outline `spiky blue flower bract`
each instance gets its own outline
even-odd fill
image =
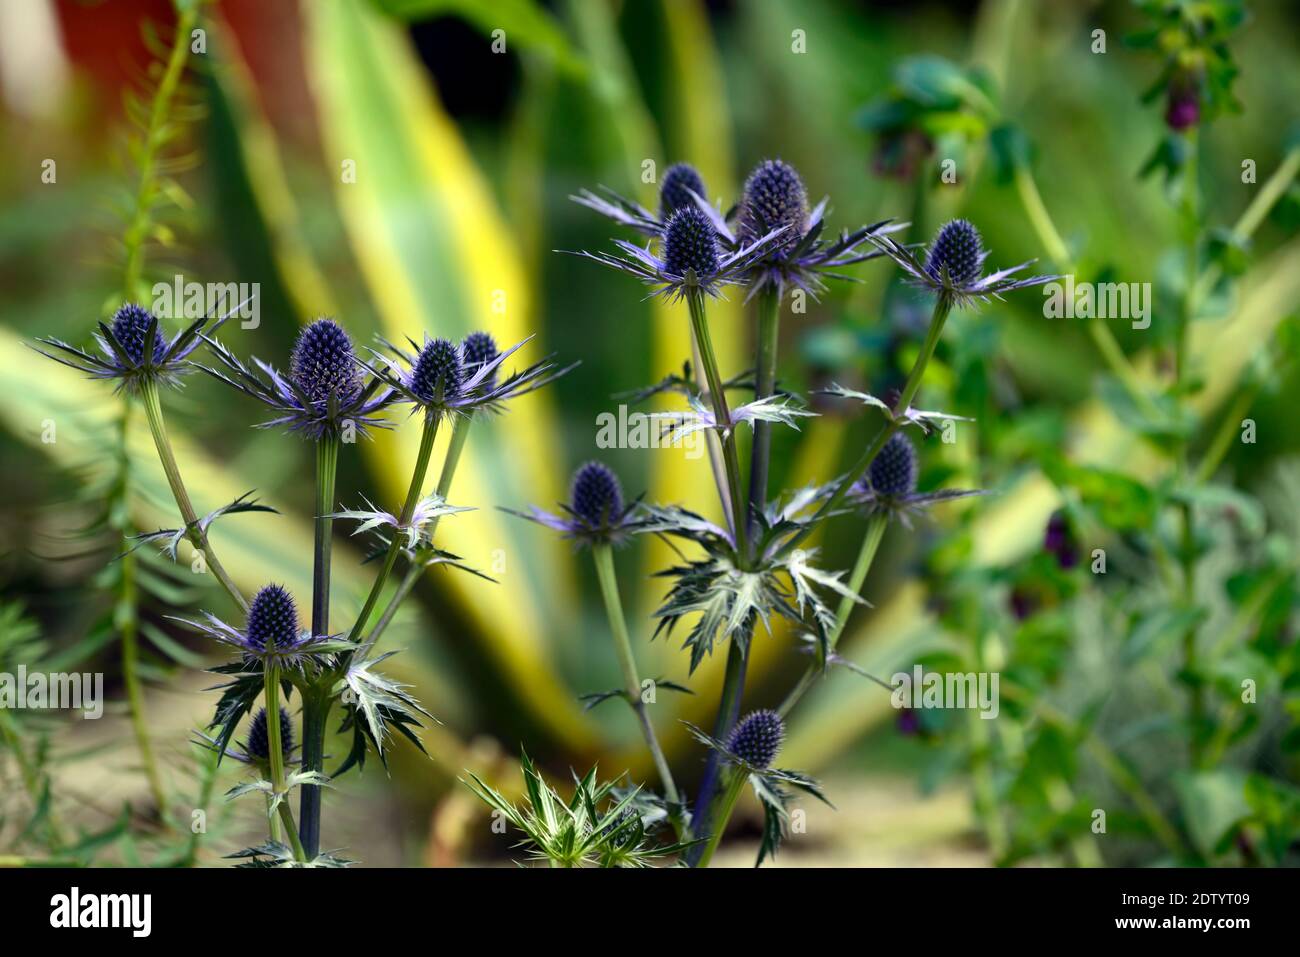
[[[460,352],[453,343],[443,338],[436,338],[427,342],[421,350],[411,371],[409,386],[412,392],[424,402],[433,402],[455,397],[459,393],[463,377]]]
[[[267,585],[258,591],[252,602],[248,613],[246,635],[248,643],[258,650],[285,649],[294,646],[298,639],[298,616],[294,598],[280,585]]]
[[[146,334],[151,324],[155,325],[152,358],[154,362],[160,362],[167,350],[167,344],[151,313],[138,304],[128,303],[120,307],[114,315],[111,324],[113,336],[121,346],[131,361],[138,365],[144,361]]]
[[[720,258],[716,230],[708,215],[695,205],[681,207],[669,220],[664,236],[663,259],[667,272],[677,276],[687,276],[690,271],[702,279],[710,277],[717,272]]]
[[[760,769],[765,769],[770,767],[782,745],[785,731],[782,719],[778,713],[769,709],[760,709],[742,717],[728,738],[727,749],[747,764]]]
[[[592,461],[583,465],[575,474],[572,482],[570,507],[575,515],[593,527],[600,527],[618,519],[623,514],[622,491],[617,475],[601,462]]]
[[[801,178],[793,167],[779,159],[762,161],[751,173],[746,182],[743,194],[739,236],[742,242],[748,244],[776,229],[784,228],[771,253],[777,256],[791,249],[801,241],[808,228],[809,209],[806,190]]]
[[[906,496],[915,491],[917,483],[918,467],[916,451],[909,438],[900,431],[894,433],[871,462],[868,473],[868,479],[871,489],[879,496],[890,498]]]
[[[663,176],[660,192],[660,219],[667,220],[676,210],[695,205],[693,193],[701,197],[706,197],[705,187],[702,178],[696,169],[688,163],[678,163],[669,167]]]
[[[351,339],[339,324],[329,317],[316,320],[302,330],[291,354],[290,373],[296,386],[317,406],[324,406],[333,394],[341,406],[351,403],[362,390],[362,373],[354,358],[354,351]]]
[[[263,761],[269,760],[270,748],[266,708],[261,708],[254,717],[249,728],[247,743],[248,754]],[[287,758],[293,750],[293,731],[292,722],[286,709],[281,707],[279,711],[281,752]]]
[[[980,276],[985,256],[980,235],[975,226],[965,219],[956,219],[945,224],[940,230],[928,253],[925,265],[926,271],[937,280],[942,280],[945,269],[949,282],[960,287],[972,282]]]
[[[461,345],[461,360],[463,365],[472,371],[495,360],[500,353],[493,337],[485,331],[475,331],[466,336]],[[490,388],[496,383],[496,371],[494,368],[483,381]]]

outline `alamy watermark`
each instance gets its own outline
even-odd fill
[[[629,410],[626,404],[619,404],[617,413],[606,411],[598,414],[596,420],[597,429],[596,446],[602,449],[646,449],[675,448],[684,449],[686,459],[697,460],[705,453],[705,432],[696,430],[687,432],[671,429],[671,416]],[[667,417],[670,421],[664,424]]]
[[[99,719],[103,713],[103,673],[28,672],[25,665],[19,665],[16,673],[0,672],[0,709],[62,710],[81,709],[83,719],[90,720]]]
[[[1133,329],[1146,330],[1151,324],[1152,283],[1140,283],[1102,283],[1076,282],[1073,275],[1066,275],[1063,282],[1045,283],[1042,288],[1045,297],[1044,316],[1048,318],[1129,319]]]
[[[196,320],[205,316],[228,316],[239,320],[242,329],[257,329],[260,324],[260,283],[230,282],[225,283],[185,281],[183,274],[176,274],[170,283],[156,282],[151,289],[151,313],[162,318]]]
[[[963,673],[926,672],[918,663],[911,673],[900,672],[893,675],[890,683],[892,688],[891,701],[895,709],[979,709],[981,719],[995,719],[999,713],[999,672]]]

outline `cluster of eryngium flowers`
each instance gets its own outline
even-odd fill
[[[956,417],[911,405],[949,313],[1054,277],[1019,277],[1026,264],[985,274],[986,253],[976,227],[961,219],[946,223],[926,250],[898,243],[891,235],[907,226],[886,221],[826,238],[826,200],[810,209],[802,178],[788,163],[768,159],[749,174],[741,200],[725,213],[710,203],[698,171],[686,164],[673,165],[663,176],[657,212],[605,189],[578,193],[574,200],[649,238],[644,246],[616,238],[616,251],[576,253],[642,281],[656,295],[688,304],[695,372],[669,377],[639,396],[674,390],[683,396],[690,410],[660,414],[667,432],[701,431],[707,434],[722,515],[718,522],[679,506],[626,501],[616,475],[600,462],[589,462],[575,473],[569,501],[556,514],[536,508],[516,513],[591,548],[624,681],[621,689],[586,696],[593,704],[620,697],[634,710],[658,775],[662,795],[642,788],[612,792],[647,823],[664,821],[676,832],[672,847],[694,866],[707,866],[745,784],[752,788],[766,814],[758,862],[775,853],[787,831],[791,786],[825,799],[815,781],[803,773],[775,768],[788,713],[830,665],[843,663],[834,647],[854,606],[887,524],[940,501],[978,493],[954,490],[917,491],[917,453],[905,429],[927,433],[937,421]],[[775,386],[780,302],[790,288],[816,296],[848,266],[879,257],[890,257],[916,286],[933,294],[934,310],[924,343],[903,390],[893,402],[837,386],[826,393],[862,402],[881,414],[881,427],[849,472],[828,484],[771,495],[767,486],[771,429],[814,414]],[[694,800],[678,788],[647,711],[615,573],[611,549],[637,533],[682,540],[696,552],[660,574],[670,582],[654,634],[668,633],[687,620],[691,673],[722,642],[728,645],[726,677],[712,733],[690,728],[710,754]],[[780,618],[815,657],[777,710],[757,709],[741,717],[748,650],[760,623],[768,633]],[[755,363],[751,370],[725,379],[712,348],[706,303],[724,295],[728,286],[742,287],[755,305]],[[814,566],[817,550],[803,545],[828,518],[856,511],[868,518],[859,557],[850,577]],[[593,825],[582,833],[583,854],[558,854],[550,848],[576,844],[536,826],[536,809],[512,814],[535,854],[562,864],[606,861],[601,837],[618,829]],[[754,431],[749,469],[742,472],[736,434],[742,423]],[[511,806],[475,779],[478,794],[498,809]],[[530,794],[545,793],[535,769],[525,764]],[[733,406],[731,394],[751,390],[753,398]]]
[[[459,344],[430,337],[406,350],[385,342],[361,358],[345,330],[331,318],[320,318],[300,331],[285,374],[257,358],[249,365],[215,337],[225,317],[199,319],[168,341],[160,330],[159,318],[129,302],[98,328],[99,355],[55,339],[42,339],[41,353],[96,377],[112,380],[143,403],[158,452],[182,518],[180,527],[138,535],[138,544],[161,539],[173,560],[182,540],[190,541],[243,616],[242,626],[205,610],[200,620],[174,619],[234,650],[235,660],[213,669],[227,678],[207,733],[199,733],[199,743],[250,768],[256,776],[228,792],[231,798],[259,792],[266,797],[269,840],[233,855],[249,866],[337,866],[348,862],[320,849],[320,794],[331,778],[364,761],[369,750],[382,759],[394,733],[423,749],[413,730],[430,715],[401,684],[381,674],[376,667],[393,652],[375,655],[372,651],[395,611],[426,567],[441,563],[478,574],[433,543],[438,519],[463,510],[448,503],[447,496],[472,421],[565,374],[548,359],[506,376],[501,366],[524,342],[500,352],[490,334],[476,331]],[[316,445],[315,549],[310,623],[303,624],[294,597],[279,584],[265,584],[249,601],[222,566],[208,540],[209,527],[223,515],[272,510],[244,496],[199,518],[194,510],[165,430],[159,388],[180,386],[182,376],[197,368],[267,406],[274,415],[262,427],[281,427],[310,439]],[[384,414],[404,404],[421,424],[421,444],[406,498],[400,510],[335,510],[335,472],[339,447],[371,429],[393,427]],[[334,519],[356,520],[358,534],[371,534],[383,559],[365,604],[347,631],[331,632],[329,618],[332,527]],[[336,705],[343,711],[340,731],[352,734],[351,750],[334,771],[326,774],[324,744],[329,715]],[[437,432],[444,423],[453,430],[435,493],[425,496],[425,481]],[[371,615],[399,558],[407,563],[404,577],[377,620]],[[301,746],[295,750],[293,717],[283,705],[296,690],[301,703]],[[244,742],[233,739],[239,725],[261,699],[265,702],[249,721]],[[214,361],[208,366],[190,357],[204,344]],[[300,789],[299,817],[295,820],[287,798]]]

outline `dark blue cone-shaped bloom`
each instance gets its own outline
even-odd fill
[[[1033,260],[985,275],[983,269],[988,253],[983,247],[979,232],[970,222],[958,219],[949,222],[942,226],[923,260],[912,248],[902,245],[886,235],[873,235],[870,240],[906,273],[916,286],[933,292],[953,305],[963,306],[986,301],[1016,289],[1046,283],[1060,277],[1051,275],[1022,278],[1013,278],[1016,273],[1032,264]]]
[[[484,332],[476,332],[467,337],[459,348],[446,339],[431,339],[426,335],[422,346],[408,339],[411,351],[384,340],[379,340],[392,356],[373,349],[368,350],[374,360],[365,366],[379,381],[392,388],[396,402],[411,402],[414,412],[423,410],[427,416],[467,415],[476,411],[501,412],[509,400],[542,387],[570,371],[577,363],[558,369],[549,356],[529,367],[499,380],[498,373],[504,361],[529,341],[530,337],[501,352],[490,335]]]
[[[583,544],[621,544],[630,533],[645,523],[631,517],[639,502],[625,503],[619,480],[613,471],[599,461],[590,461],[576,470],[571,484],[570,501],[559,505],[562,514],[554,514],[532,506],[527,513],[503,508],[507,512],[564,533],[565,537],[574,539]]]
[[[436,338],[427,342],[421,350],[410,373],[409,389],[424,402],[431,403],[454,398],[459,393],[463,377],[460,352],[453,343],[443,338]]]
[[[160,359],[166,352],[167,344],[160,330],[154,316],[138,304],[128,303],[120,308],[114,316],[111,325],[113,335],[131,361],[137,365],[143,362],[147,335],[152,327],[154,343],[152,355]]]
[[[322,405],[335,395],[340,405],[353,401],[362,386],[362,374],[355,361],[351,337],[331,318],[321,318],[311,323],[300,333],[291,355],[290,372],[295,384],[317,405]]]
[[[963,219],[956,219],[949,222],[942,227],[928,253],[925,265],[926,270],[934,279],[942,281],[946,272],[949,282],[962,287],[979,277],[986,254],[983,249],[981,237],[975,226]]]
[[[574,476],[571,489],[571,509],[576,516],[594,527],[607,523],[610,517],[622,514],[622,492],[618,477],[606,466],[596,460],[583,465]]]
[[[281,375],[274,367],[258,359],[252,360],[263,375],[256,374],[219,341],[203,336],[222,369],[200,366],[202,370],[278,412],[277,417],[260,425],[265,428],[282,425],[313,440],[339,435],[349,428],[364,436],[370,427],[389,427],[376,415],[394,400],[392,391],[377,377],[365,384],[363,370],[347,332],[333,319],[321,317],[302,330],[291,353],[289,375]]]
[[[868,480],[873,491],[879,496],[896,497],[909,495],[916,490],[918,468],[916,451],[908,437],[900,431],[893,434],[872,461],[868,471]]]
[[[668,222],[663,245],[663,260],[667,272],[685,277],[692,273],[701,280],[711,276],[718,270],[719,252],[716,232],[707,214],[695,205],[680,208]]]
[[[777,257],[789,251],[801,241],[808,227],[809,211],[806,189],[799,175],[793,167],[779,159],[762,161],[746,180],[740,214],[739,235],[742,242],[749,243],[774,230],[783,229],[770,254]]]
[[[265,708],[260,708],[250,724],[246,745],[248,753],[251,757],[268,762],[270,754],[269,731],[267,724],[267,713]],[[279,710],[281,751],[285,758],[289,757],[293,750],[293,728],[291,719],[286,709],[282,707]]]
[[[326,635],[312,635],[308,630],[300,630],[296,605],[291,595],[280,585],[267,585],[258,591],[250,605],[245,629],[241,632],[207,612],[203,613],[205,621],[201,622],[175,618],[206,635],[241,652],[249,666],[256,662],[281,669],[300,669],[316,656],[337,650],[329,644],[338,636]]]
[[[728,739],[727,750],[752,767],[762,769],[770,768],[782,744],[785,731],[783,722],[777,711],[762,709],[750,713],[741,718]]]
[[[255,595],[248,614],[246,633],[249,642],[260,649],[290,647],[298,637],[299,627],[298,614],[294,600],[284,588],[278,585],[269,585],[264,587]]]
[[[499,351],[493,337],[485,331],[475,331],[466,336],[461,345],[461,363],[471,372],[483,366],[494,362],[499,355]],[[496,384],[496,371],[494,367],[484,382],[489,388]]]
[[[157,317],[138,304],[126,303],[118,309],[109,323],[100,322],[95,338],[102,355],[94,355],[54,337],[38,338],[38,342],[56,351],[35,350],[45,356],[96,378],[118,380],[117,388],[136,394],[144,382],[159,382],[174,386],[191,367],[185,360],[202,341],[201,330],[212,318],[201,317],[170,340],[163,337]],[[224,316],[216,320],[214,328],[224,321]]]
[[[662,179],[660,193],[660,219],[666,223],[674,212],[680,209],[697,205],[695,197],[705,198],[706,194],[702,178],[696,169],[688,163],[678,163],[669,167]]]

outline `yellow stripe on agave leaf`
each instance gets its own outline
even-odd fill
[[[485,185],[454,128],[441,109],[403,34],[394,26],[356,0],[327,0],[303,8],[308,21],[308,65],[343,219],[387,336],[396,340],[430,333],[455,338],[484,327],[505,345],[525,337],[531,297],[517,255]],[[595,730],[550,664],[546,635],[577,607],[572,554],[567,546],[494,511],[494,506],[554,501],[563,495],[558,478],[545,465],[552,457],[548,441],[558,433],[544,392],[518,401],[506,420],[477,422],[459,469],[451,499],[481,510],[443,523],[444,545],[473,563],[490,566],[497,555],[496,575],[503,583],[495,586],[458,574],[444,579],[476,624],[510,684],[543,726],[576,747],[591,747]],[[414,457],[415,430],[407,427],[376,442],[373,461],[391,499],[402,496]]]
[[[12,331],[0,329],[0,365],[11,394],[0,410],[0,419],[16,437],[33,445],[63,468],[95,468],[101,475],[111,468],[121,404],[110,384],[94,380],[35,354]],[[294,506],[256,491],[260,502],[279,509],[281,515],[257,514],[227,516],[212,525],[212,545],[241,588],[249,593],[269,582],[283,583],[299,600],[301,608],[309,603],[312,577],[312,532],[308,519],[294,514]],[[176,526],[180,521],[141,410],[136,409],[128,435],[134,482],[141,493],[133,501],[133,519],[141,530]],[[169,423],[169,435],[188,490],[200,515],[226,504],[257,486],[254,478],[233,473]],[[335,580],[343,590],[360,588],[359,557],[346,551],[335,562]],[[214,610],[225,611],[229,602],[213,584]],[[55,442],[43,443],[41,433],[47,419],[55,428]],[[250,401],[246,408],[252,422],[257,410]],[[184,545],[180,557],[188,562],[189,546]]]

